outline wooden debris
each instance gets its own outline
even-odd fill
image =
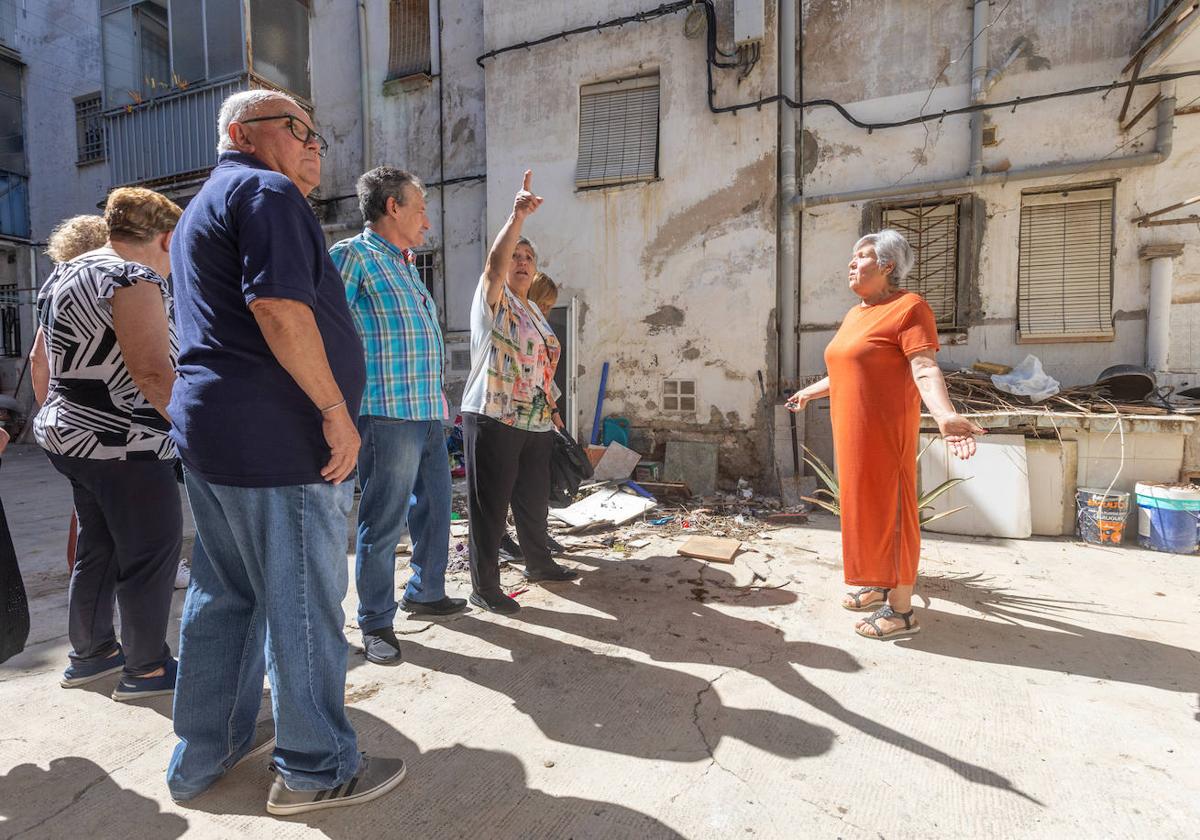
[[[742,544],[740,540],[701,536],[691,538],[676,550],[678,555],[723,563],[732,563]]]

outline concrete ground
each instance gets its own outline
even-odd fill
[[[186,808],[169,801],[162,774],[173,744],[168,697],[128,706],[110,701],[111,680],[80,691],[59,689],[57,677],[66,662],[64,540],[69,505],[67,487],[36,450],[17,446],[5,458],[0,484],[31,597],[33,628],[28,651],[0,667],[0,838],[330,837],[493,838],[930,838],[1195,837],[1200,819],[1200,658],[1196,639],[1200,559],[1050,540],[1010,541],[928,536],[920,588],[922,633],[905,642],[881,643],[853,635],[854,614],[842,610],[836,522],[824,516],[808,527],[772,531],[754,541],[752,561],[770,566],[773,589],[749,587],[745,566],[708,565],[674,555],[677,542],[657,539],[628,558],[593,550],[574,558],[580,582],[531,587],[517,619],[473,612],[435,623],[404,621],[406,664],[388,670],[352,655],[346,699],[366,750],[405,757],[410,775],[393,795],[364,806],[280,820],[263,811],[271,775],[264,764],[239,768]],[[450,589],[466,595],[467,582],[457,574]]]

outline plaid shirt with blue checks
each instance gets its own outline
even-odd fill
[[[444,342],[433,297],[421,279],[411,251],[398,248],[368,227],[359,235],[336,243],[329,252],[342,276],[351,313],[364,346],[367,370],[367,382],[360,414],[410,420],[446,419],[449,412],[443,390]]]

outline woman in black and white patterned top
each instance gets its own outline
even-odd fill
[[[35,436],[57,470],[71,481],[80,530],[68,602],[71,661],[61,682],[65,688],[82,685],[119,670],[124,672],[112,696],[118,701],[172,692],[176,667],[165,639],[182,530],[180,499],[174,473],[176,454],[168,435],[170,424],[166,411],[175,377],[176,347],[168,286],[170,240],[181,209],[158,192],[126,187],[111,193],[104,212],[110,235],[107,245],[59,265],[47,280],[38,298],[39,329],[31,359],[35,392],[43,407],[34,421]],[[113,623],[114,599],[121,605],[123,646],[117,643]]]

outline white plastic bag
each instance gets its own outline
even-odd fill
[[[1059,392],[1061,384],[1044,372],[1039,358],[1030,354],[1008,374],[1000,375],[993,375],[991,379],[994,386],[1007,393],[1029,397],[1033,403],[1037,403]]]

